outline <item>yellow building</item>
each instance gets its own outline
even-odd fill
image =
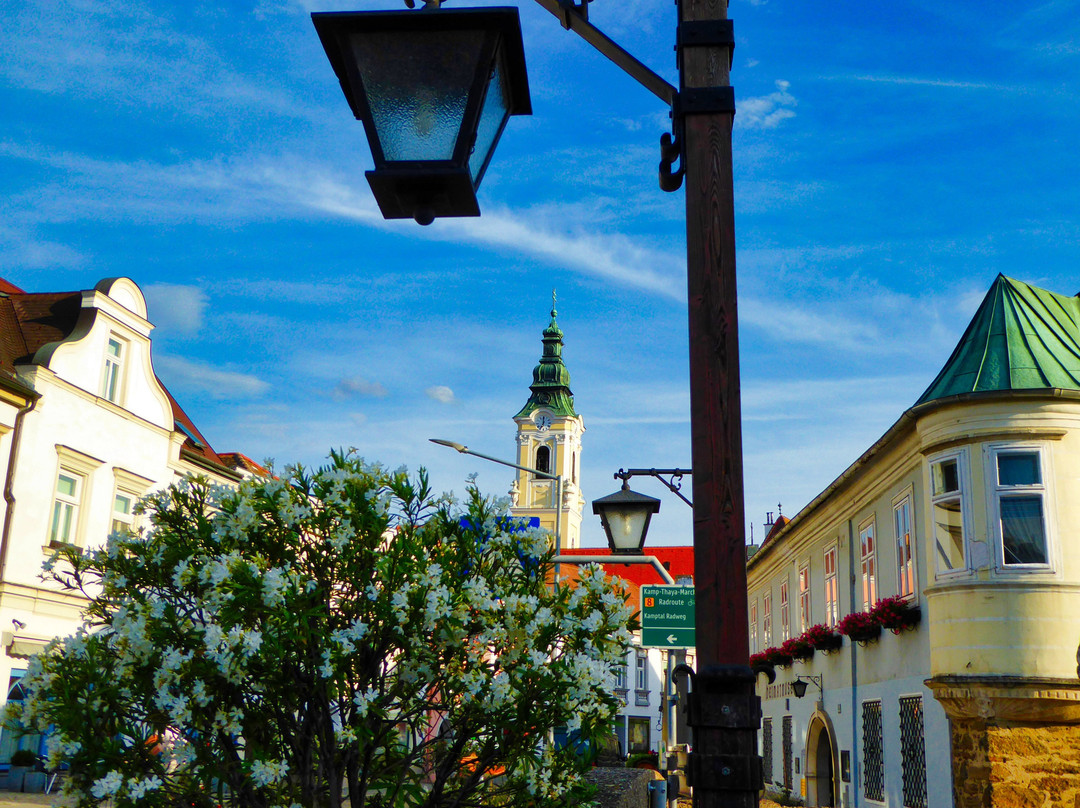
[[[558,328],[553,300],[551,321],[542,334],[543,353],[534,370],[529,399],[514,417],[517,427],[517,464],[561,477],[558,481],[521,471],[516,474],[510,493],[512,515],[539,518],[540,526],[559,536],[562,549],[579,547],[584,500],[579,485],[582,436],[585,430],[583,419],[575,410],[569,372],[562,360],[563,332]],[[561,502],[558,492],[561,486]]]
[[[758,678],[763,704],[762,754],[767,788],[801,794],[809,805],[973,807],[1080,805],[1080,682],[1077,678],[1077,648],[1080,632],[1080,301],[998,276],[950,359],[924,394],[883,436],[794,518],[776,527],[748,563],[751,652],[777,679]],[[792,685],[809,681],[805,697],[797,698]],[[775,650],[787,640],[797,659]],[[841,624],[850,631],[842,640],[834,631]]]

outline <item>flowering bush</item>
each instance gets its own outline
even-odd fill
[[[860,612],[851,613],[841,620],[838,626],[839,632],[856,640],[862,640],[869,639],[880,634],[881,627],[876,617],[870,612]]]
[[[250,478],[233,491],[190,479],[149,497],[142,506],[152,525],[145,535],[117,534],[99,551],[61,550],[48,575],[91,599],[81,631],[31,660],[25,702],[7,720],[50,730],[50,763],[68,762],[67,802],[86,807],[108,800],[118,808],[141,806],[340,808],[346,792],[353,808],[510,804],[558,806],[579,802],[584,764],[570,748],[555,750],[544,742],[551,727],[566,726],[593,741],[607,731],[618,706],[611,689],[630,641],[630,610],[600,568],[584,568],[577,586],[549,585],[553,554],[548,534],[524,530],[474,490],[463,516],[449,500],[432,500],[422,470],[416,479],[334,452],[328,466],[313,473],[289,467],[281,478]]]
[[[910,602],[899,596],[892,596],[878,602],[871,612],[883,628],[887,628],[895,634],[899,634],[905,629],[916,625],[921,617],[921,612],[917,606],[913,606]]]

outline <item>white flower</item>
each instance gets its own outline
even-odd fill
[[[123,784],[123,777],[121,773],[111,770],[108,774],[94,782],[91,788],[91,794],[96,798],[101,799],[116,794]]]
[[[251,777],[252,781],[256,787],[263,787],[280,781],[287,773],[289,768],[286,761],[268,762],[257,760],[253,762],[251,769]]]
[[[157,790],[163,785],[161,778],[157,774],[142,780],[134,778],[129,779],[128,784],[128,793],[133,802],[141,799],[148,791]]]
[[[357,708],[358,715],[362,718],[367,716],[372,704],[378,697],[378,692],[373,688],[368,688],[364,693],[359,692],[354,696],[353,701]]]

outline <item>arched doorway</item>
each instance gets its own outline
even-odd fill
[[[837,772],[838,757],[834,732],[831,720],[823,710],[817,709],[811,718],[807,731],[806,756],[807,804],[811,806],[827,806],[831,808],[838,805]]]

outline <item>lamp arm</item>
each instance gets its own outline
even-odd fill
[[[681,477],[692,474],[692,470],[686,469],[653,469],[621,469],[612,476],[616,479],[622,479],[624,483],[634,476],[649,476],[657,479],[689,506],[693,508],[693,503],[681,491]],[[664,479],[663,475],[668,475],[671,479]]]
[[[606,58],[662,101],[669,107],[673,107],[678,94],[677,89],[593,25],[587,18],[587,4],[583,1],[579,6],[570,0],[535,0],[538,4],[558,18],[564,28],[577,34]]]
[[[674,107],[678,94],[678,90],[588,21],[587,3],[591,0],[583,0],[579,5],[570,0],[535,0],[538,4],[558,18],[564,29],[573,31],[609,60],[670,107]],[[424,0],[424,9],[437,10],[445,0]],[[404,0],[406,7],[415,8],[415,0]]]
[[[657,557],[649,555],[556,555],[553,560],[556,564],[564,563],[579,566],[587,564],[650,564],[667,585],[676,585],[675,580]]]

